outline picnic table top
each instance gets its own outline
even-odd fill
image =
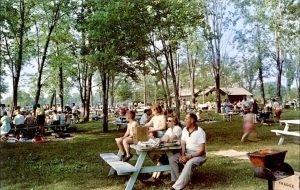
[[[144,151],[159,150],[177,150],[181,149],[181,146],[180,145],[170,146],[161,146],[157,148],[146,147],[142,147],[135,144],[131,144],[130,146],[131,148],[136,150],[137,151]]]
[[[281,120],[278,122],[282,123],[295,124],[300,125],[300,119],[295,119],[297,120]]]

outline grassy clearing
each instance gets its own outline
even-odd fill
[[[101,124],[98,122],[90,122],[92,123],[76,125],[80,130],[72,135],[77,136],[72,140],[67,141],[51,142],[43,144],[25,143],[19,143],[13,144],[1,143],[1,174],[0,189],[6,190],[27,189],[59,190],[72,189],[72,190],[91,189],[119,190],[124,189],[128,177],[120,176],[116,176],[106,177],[110,167],[99,158],[99,152],[116,152],[117,148],[114,142],[114,137],[122,135],[122,132],[117,132],[113,126],[111,126],[111,131],[107,134],[101,132]],[[284,128],[276,124],[269,126],[264,126],[257,123],[257,130],[261,141],[241,143],[240,139],[242,132],[242,118],[236,115],[233,122],[223,122],[220,116],[215,116],[219,122],[208,124],[200,124],[207,134],[207,146],[208,152],[222,150],[232,149],[250,152],[261,149],[268,148],[279,149],[288,151],[285,161],[293,167],[295,171],[300,171],[300,164],[299,160],[300,154],[299,144],[295,143],[292,138],[287,138],[283,146],[277,146],[279,138],[269,131],[272,129]],[[253,173],[254,169],[248,161],[216,156],[208,153],[208,161],[202,166],[197,168],[193,177],[193,184],[187,189],[231,190],[229,189],[252,190],[262,190],[267,189],[267,181],[253,177]],[[134,189],[167,189],[170,187],[162,183],[157,186],[149,184],[148,185],[138,182]],[[285,110],[282,116],[283,119],[299,119],[299,111]],[[161,180],[165,181],[170,181],[170,176],[166,173]]]

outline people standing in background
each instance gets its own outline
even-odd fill
[[[275,99],[272,100],[273,103],[272,108],[273,106],[275,117],[275,122],[279,122],[281,115],[282,111],[281,110],[281,106],[279,102],[280,101],[278,101]]]
[[[244,112],[244,114],[249,113],[251,107],[251,103],[248,101],[246,96],[244,96],[242,103],[242,108]]]
[[[257,123],[257,116],[259,107],[258,106],[257,101],[255,98],[251,106],[251,111],[253,115],[253,122],[256,123]]]
[[[63,115],[61,111],[58,111],[58,115],[57,113],[59,121],[60,126],[61,125],[64,125],[65,123],[65,118],[64,113]]]
[[[223,106],[224,106],[225,113],[229,113],[231,110],[231,103],[227,100],[229,99],[225,99]]]
[[[43,136],[45,132],[44,130],[45,118],[45,112],[43,108],[41,108],[40,104],[37,104],[36,107],[36,121],[39,128],[39,133]]]

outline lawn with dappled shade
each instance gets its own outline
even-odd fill
[[[109,133],[102,133],[101,123],[97,122],[91,122],[87,124],[77,124],[78,132],[71,134],[76,137],[72,140],[43,143],[45,144],[25,143],[10,144],[1,142],[1,171],[0,189],[6,190],[27,189],[52,189],[63,190],[68,189],[72,190],[83,189],[96,189],[119,190],[124,189],[128,178],[127,176],[113,176],[107,177],[109,166],[99,158],[99,152],[117,152],[117,147],[114,140],[115,136],[121,136],[123,132],[118,132],[112,125]],[[233,149],[239,151],[243,151],[252,152],[258,150],[267,148],[284,150],[288,150],[285,161],[292,166],[295,171],[300,171],[300,164],[299,160],[300,154],[300,145],[291,138],[286,138],[284,145],[278,146],[279,137],[269,131],[272,129],[284,128],[278,124],[274,124],[267,126],[256,124],[260,142],[249,142],[241,143],[240,138],[242,134],[242,117],[235,116],[233,122],[228,122],[222,121],[222,117],[216,116],[218,122],[207,124],[200,124],[207,134],[207,143],[208,159],[204,165],[196,169],[192,181],[193,185],[189,185],[187,189],[204,189],[217,190],[221,189],[226,190],[232,189],[249,190],[263,190],[267,189],[267,181],[253,177],[254,168],[248,160],[240,160],[232,158],[217,156],[209,153],[213,151]],[[166,173],[162,177],[162,181],[159,185],[137,182],[134,189],[169,189],[170,186],[165,183],[170,181],[170,174]],[[299,110],[296,112],[292,110],[283,110],[282,119],[299,119]],[[295,126],[295,130],[300,128]]]

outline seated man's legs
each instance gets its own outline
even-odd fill
[[[171,181],[174,182],[178,179],[179,175],[179,169],[178,162],[180,155],[180,153],[176,153],[178,154],[174,154],[170,159],[169,157],[169,162],[171,169]]]
[[[204,157],[195,157],[191,159],[185,164],[183,169],[175,183],[172,187],[176,190],[180,190],[184,188],[189,182],[191,179],[192,173],[192,169],[196,166],[198,166],[205,162],[206,158]]]

